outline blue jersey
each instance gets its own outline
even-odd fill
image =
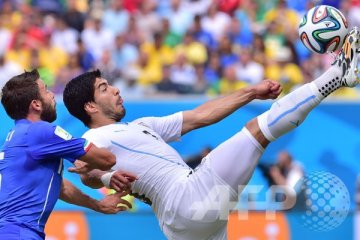
[[[63,158],[69,159],[72,162],[86,153],[90,145],[84,138],[74,139],[71,135],[61,128],[44,121],[33,122],[24,119],[15,121],[15,126],[9,133],[4,144],[3,149],[0,153],[0,239],[45,239],[44,226],[59,196],[62,182]]]

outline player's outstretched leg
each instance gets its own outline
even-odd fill
[[[359,82],[357,63],[359,49],[360,45],[360,33],[358,28],[354,27],[349,33],[346,38],[342,49],[329,69],[322,75],[310,83],[304,85],[275,102],[268,111],[258,117],[258,123],[261,130],[265,137],[270,141],[272,141],[284,134],[300,125],[304,120],[309,112],[316,106],[326,97],[333,92],[341,87],[355,87]]]

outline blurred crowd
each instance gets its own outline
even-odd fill
[[[300,41],[298,35],[298,24],[306,11],[316,5],[324,4],[333,6],[341,10],[349,21],[349,26],[360,25],[360,0],[331,0],[325,1],[301,0],[125,0],[0,0],[0,87],[11,77],[23,71],[38,68],[41,76],[49,88],[57,94],[61,94],[67,82],[72,78],[85,71],[98,68],[109,82],[119,88],[128,97],[140,98],[156,94],[195,94],[218,95],[225,94],[245,86],[255,84],[267,78],[282,82],[285,94],[300,85],[311,81],[329,67],[335,56],[328,54],[311,54]],[[359,88],[337,91],[332,97],[351,98],[359,98]]]

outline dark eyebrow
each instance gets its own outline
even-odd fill
[[[108,84],[105,80],[105,82],[100,83],[97,88],[99,89],[103,86],[105,85],[106,87]]]

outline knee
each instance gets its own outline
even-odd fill
[[[250,120],[245,126],[248,130],[253,136],[264,148],[270,143],[265,137],[260,128],[258,123],[258,119],[257,118],[253,118],[255,119]]]

